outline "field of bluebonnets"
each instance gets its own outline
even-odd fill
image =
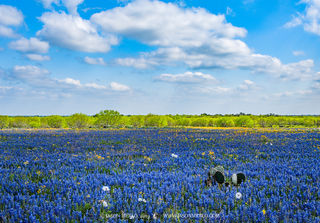
[[[223,130],[141,129],[135,130],[81,131],[71,130],[8,130],[0,132],[0,222],[85,222],[89,221],[130,222],[170,222],[175,221],[186,222],[206,222],[210,221],[231,222],[320,222],[320,131],[312,130]],[[246,181],[238,187],[234,186],[228,187],[215,185],[208,187],[204,184],[209,168],[216,165],[223,165],[227,176],[240,171],[246,174]]]

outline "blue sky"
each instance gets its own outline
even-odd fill
[[[78,112],[94,114],[104,109],[114,109],[124,114],[199,114],[203,113],[216,114],[244,113],[259,114],[275,113],[282,114],[319,114],[320,108],[320,4],[319,0],[217,0],[213,1],[197,0],[162,1],[142,0],[127,1],[123,0],[0,0],[0,115],[48,115],[52,114],[67,115]]]

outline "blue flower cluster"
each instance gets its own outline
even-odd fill
[[[227,222],[320,222],[320,135],[318,131],[304,130],[288,130],[276,131],[248,130],[142,129],[140,130],[113,130],[103,131],[49,130],[18,131],[8,130],[0,132],[0,222],[152,222],[171,222],[175,221],[210,222],[220,221]],[[230,179],[232,173],[240,171],[246,175],[246,181],[237,187],[232,185],[228,187],[217,185],[206,187],[205,182],[209,169],[219,164],[225,168],[226,177]]]

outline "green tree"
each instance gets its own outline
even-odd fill
[[[80,113],[76,113],[67,118],[67,123],[70,128],[84,128],[88,127],[90,123],[89,122],[89,117],[87,115]]]
[[[148,127],[163,127],[167,126],[167,122],[166,117],[157,115],[149,114],[146,116],[145,117],[145,126]]]
[[[132,124],[131,123],[130,117],[126,116],[121,116],[118,122],[118,126],[123,127],[128,127]]]
[[[209,121],[208,118],[204,117],[200,117],[202,118],[194,118],[191,123],[191,126],[200,127],[205,127],[207,126]]]
[[[190,118],[180,117],[180,118],[176,120],[177,127],[178,126],[190,126],[191,124],[191,119]]]
[[[17,117],[12,117],[10,120],[9,124],[9,128],[28,128],[30,127],[28,123],[27,117],[19,116],[15,116]]]
[[[130,123],[131,123],[133,127],[139,127],[137,128],[142,127],[144,126],[144,120],[145,122],[144,117],[145,116],[137,115],[133,115],[135,116],[130,116]]]
[[[9,125],[9,117],[7,116],[0,116],[0,129],[7,128]]]
[[[34,128],[40,128],[41,126],[40,118],[38,117],[27,117],[27,120],[29,127]]]
[[[217,126],[217,119],[215,118],[210,118],[208,122],[208,126],[210,127],[214,127]]]
[[[217,122],[217,126],[220,127],[234,127],[235,125],[235,124],[232,118],[228,117],[222,117],[218,119]]]
[[[96,119],[95,125],[98,127],[108,127],[113,126],[117,124],[121,117],[121,115],[118,111],[112,110],[103,110],[105,111],[100,111],[99,113],[95,115]]]
[[[62,117],[57,115],[54,115],[46,117],[47,119],[47,123],[48,127],[53,128],[63,128],[65,125],[65,119]]]
[[[254,121],[248,116],[241,116],[237,118],[236,118],[235,122],[235,126],[240,127],[253,127],[254,125]]]
[[[169,116],[166,116],[167,126],[172,127],[176,126],[176,120]]]

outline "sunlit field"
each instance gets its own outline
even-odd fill
[[[298,130],[202,129],[141,129],[137,130],[78,131],[74,130],[10,130],[0,131],[0,222],[105,222],[170,222],[174,221],[191,222],[320,222],[320,135],[318,130]],[[246,175],[246,181],[238,186],[232,185],[228,186],[215,184],[207,188],[205,184],[209,169],[218,165],[223,166],[227,180],[235,173],[242,172]]]

